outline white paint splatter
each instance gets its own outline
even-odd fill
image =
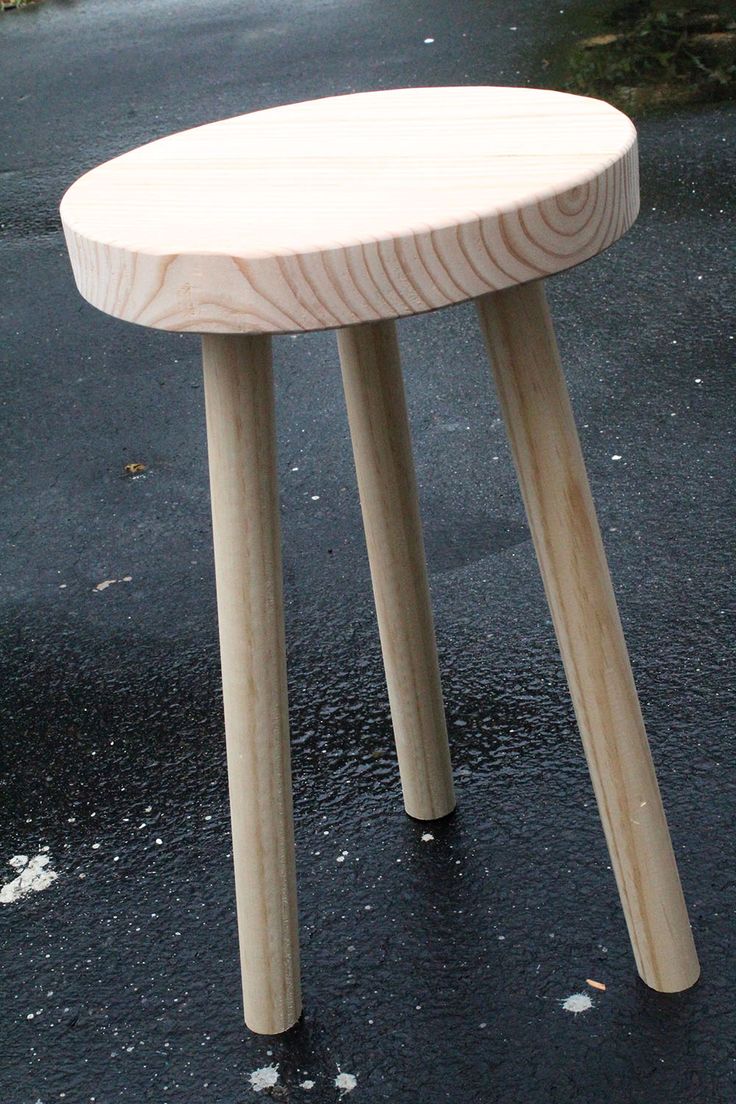
[[[260,1092],[268,1088],[274,1087],[278,1081],[278,1065],[269,1065],[253,1071],[250,1075],[250,1082],[252,1087],[255,1092]]]
[[[435,38],[429,37],[423,40],[425,45],[426,44],[432,44],[435,42]]]
[[[305,1090],[311,1090],[315,1085],[315,1081],[310,1079],[306,1079],[306,1080],[300,1083],[299,1087]]]
[[[41,852],[30,859],[25,855],[15,855],[9,861],[9,865],[20,872],[19,876],[0,888],[0,903],[5,904],[13,903],[31,893],[47,889],[58,877],[58,873],[47,868],[50,858],[48,854]]]
[[[132,575],[127,575],[120,578],[112,578],[103,580],[94,587],[93,590],[99,592],[106,590],[110,586],[116,583],[123,582],[128,582],[132,581]]]
[[[353,1074],[341,1072],[338,1066],[338,1074],[335,1079],[334,1084],[336,1088],[340,1090],[341,1098],[354,1090],[357,1086],[357,1077]]]
[[[622,455],[620,454],[614,454],[610,457],[612,461],[618,461],[622,459]]]
[[[433,841],[435,838],[431,832],[424,832],[421,837],[421,842],[426,842]]]
[[[584,993],[575,993],[566,998],[562,1003],[563,1009],[575,1015],[588,1011],[593,1007],[593,1003],[589,995]]]

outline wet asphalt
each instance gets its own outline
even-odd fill
[[[283,1038],[254,1037],[241,1025],[198,339],[143,330],[103,316],[79,300],[66,259],[56,211],[62,191],[84,169],[155,136],[226,115],[313,96],[402,85],[544,82],[544,58],[566,27],[557,4],[423,0],[192,1],[49,2],[0,17],[0,271],[2,551],[1,713],[2,882],[14,879],[11,856],[45,854],[58,877],[47,889],[0,907],[0,1101],[4,1104],[243,1104],[258,1099],[249,1075],[273,1064],[279,1079],[260,1099],[336,1102],[338,1070],[357,1079],[349,1103],[492,1104],[729,1104],[736,1098],[734,984],[733,415],[733,106],[682,111],[641,121],[642,216],[631,234],[605,255],[552,281],[549,294],[703,967],[702,981],[689,993],[663,998],[637,980],[518,492],[472,308],[464,305],[399,324],[459,805],[455,816],[427,828],[403,815],[334,339],[327,333],[275,340],[287,627],[305,1015]],[[593,998],[590,1010],[574,1016],[561,1003],[581,990]]]

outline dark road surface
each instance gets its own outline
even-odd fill
[[[648,119],[641,124],[642,216],[631,234],[604,256],[551,281],[549,294],[703,966],[703,979],[690,993],[662,998],[638,982],[473,309],[466,306],[399,323],[459,804],[455,817],[430,827],[403,816],[335,347],[330,333],[275,340],[305,1017],[286,1037],[255,1038],[242,1027],[229,836],[198,339],[128,327],[91,309],[76,294],[58,226],[57,205],[66,186],[84,169],[151,138],[224,115],[325,94],[408,85],[541,83],[544,54],[565,26],[558,6],[529,1],[389,0],[50,2],[0,17],[0,369],[2,373],[1,882],[14,880],[13,856],[45,856],[57,879],[44,890],[0,905],[0,1104],[244,1104],[257,1099],[425,1104],[730,1104],[736,1099],[734,926],[733,435],[735,324],[733,312],[734,109],[725,106]],[[250,1074],[277,1065],[277,1085],[257,1095]],[[575,1016],[562,1002],[587,991],[593,1007]]]

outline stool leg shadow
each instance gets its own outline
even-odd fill
[[[661,992],[677,992],[692,986],[700,974],[698,961],[589,486],[542,282],[538,281],[482,297],[477,303],[539,563],[588,763],[639,974],[650,987]]]
[[[297,1022],[301,1009],[294,845],[275,430],[270,338],[266,336],[204,335],[203,358],[221,658],[240,951],[246,1025],[258,1034],[280,1033]]]
[[[376,608],[405,806],[407,814],[422,821],[446,816],[454,809],[455,800],[411,445],[396,331],[394,321],[379,321],[338,330],[338,345]]]

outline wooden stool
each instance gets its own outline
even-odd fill
[[[336,328],[406,811],[422,820],[448,815],[455,803],[399,355],[393,319],[475,298],[489,354],[639,973],[649,986],[667,993],[694,984],[699,967],[548,309],[542,278],[593,257],[632,225],[638,210],[636,135],[630,120],[602,101],[531,89],[463,87],[401,90],[336,97],[256,112],[165,137],[110,161],[80,178],[64,196],[60,212],[80,294],[104,312],[145,326],[203,334],[205,393],[234,857],[246,1024],[258,1033],[278,1033],[295,1024],[301,1009],[271,345],[270,334]]]

